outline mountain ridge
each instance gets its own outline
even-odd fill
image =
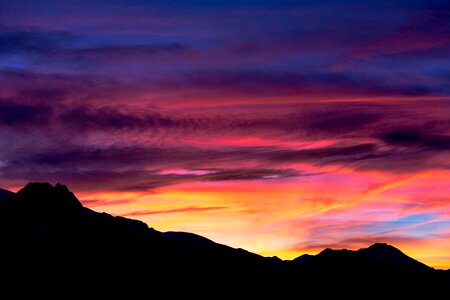
[[[45,202],[41,201],[34,203],[39,205],[44,209],[50,209],[54,212],[61,213],[82,209],[91,210],[83,206],[73,193],[69,190],[67,186],[59,183],[53,186],[49,183],[30,182],[16,193],[0,188],[0,194],[4,194],[11,198],[13,195],[23,196],[19,198],[29,200],[30,193],[34,197],[40,197],[45,196]],[[427,268],[432,268],[407,256],[398,249],[393,246],[386,243],[375,243],[366,248],[361,248],[357,250],[337,249],[326,248],[316,255],[304,254],[292,260],[298,263],[319,256],[327,255],[330,252],[340,252],[344,251],[359,253],[369,256],[376,257],[385,257],[387,251],[391,257],[393,252],[397,255],[401,255],[421,264]],[[250,252],[244,249],[239,248],[235,248],[225,245],[217,243],[203,236],[187,232],[181,232],[169,231],[167,232],[161,232],[167,239],[175,243],[183,243],[183,240],[188,241],[194,245],[211,245],[213,244],[228,247],[232,249]],[[141,221],[118,216],[115,218],[121,218],[139,223],[143,226],[148,226]],[[24,205],[30,205],[29,202]]]
[[[254,288],[275,290],[281,287],[301,285],[308,289],[320,282],[331,285],[342,284],[350,280],[369,287],[375,284],[366,278],[372,278],[379,284],[389,285],[400,276],[409,284],[416,282],[426,286],[441,282],[450,283],[448,271],[439,272],[407,256],[394,247],[386,244],[377,244],[354,251],[326,249],[317,255],[300,256],[292,261],[284,261],[276,257],[265,257],[243,250],[220,244],[198,235],[184,232],[159,232],[141,221],[100,213],[84,207],[66,186],[58,184],[54,186],[47,183],[29,183],[21,190],[0,201],[0,239],[6,247],[0,247],[0,257],[10,257],[5,263],[5,269],[14,272],[19,268],[31,272],[44,268],[69,277],[78,272],[84,273],[86,277],[94,281],[119,282],[128,286],[148,281],[138,275],[138,270],[150,270],[146,278],[158,282],[175,282],[179,285],[191,282],[204,282],[211,286],[223,286],[223,279],[234,287],[243,286],[248,290]]]

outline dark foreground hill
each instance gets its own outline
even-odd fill
[[[31,183],[15,194],[0,190],[0,242],[1,272],[4,286],[6,282],[26,286],[32,284],[52,289],[56,286],[75,292],[85,288],[106,292],[120,291],[152,293],[158,289],[168,297],[179,294],[205,296],[212,290],[219,295],[247,292],[254,296],[259,295],[316,292],[318,296],[331,294],[350,296],[354,287],[365,288],[375,293],[393,288],[404,294],[422,290],[435,292],[450,287],[448,272],[437,271],[407,256],[394,247],[384,244],[376,244],[368,248],[356,251],[327,249],[315,256],[303,256],[293,261],[283,261],[277,258],[267,258],[242,250],[215,243],[203,237],[191,233],[171,232],[163,233],[150,228],[143,222],[96,212],[82,206],[75,196],[64,185],[53,186],[47,183]]]

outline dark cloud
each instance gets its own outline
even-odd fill
[[[55,107],[67,103],[83,103],[87,102],[92,103],[92,98],[96,102],[100,102],[106,98],[110,101],[123,96],[123,91],[119,91],[122,85],[110,78],[99,76],[90,76],[86,74],[76,74],[78,75],[47,73],[37,72],[29,70],[11,69],[0,69],[0,79],[4,84],[3,88],[5,92],[12,94],[10,101],[32,105],[46,104]],[[128,91],[131,96],[132,92]]]
[[[349,102],[344,105],[337,103],[318,104],[304,105],[301,111],[284,115],[277,119],[266,120],[266,123],[273,128],[277,127],[287,132],[296,132],[299,137],[314,140],[328,138],[341,138],[370,137],[382,128],[390,124],[394,114],[399,118],[400,111],[396,107],[385,105],[379,105],[368,103]]]
[[[100,190],[105,187],[116,190],[150,190],[183,182],[204,181],[247,180],[268,180],[299,176],[307,176],[312,174],[303,174],[292,169],[258,168],[237,168],[233,166],[254,152],[248,148],[242,155],[239,149],[231,150],[210,150],[189,148],[147,147],[111,147],[99,149],[45,150],[41,154],[31,149],[25,153],[21,153],[20,157],[16,154],[11,154],[15,158],[9,161],[5,156],[4,165],[0,171],[10,179],[17,179],[29,181],[44,180],[50,181],[54,178],[85,190]],[[160,172],[166,168],[187,169],[187,173],[167,172]],[[211,168],[211,166],[222,166],[225,168]],[[199,168],[201,172],[197,172]]]
[[[138,201],[135,199],[121,199],[117,200],[97,199],[83,199],[79,201],[81,201],[83,205],[90,207],[103,206],[110,206],[126,204],[132,203]]]
[[[383,55],[387,56],[399,53],[409,55],[417,50],[432,49],[442,47],[450,49],[450,44],[447,37],[450,33],[450,14],[441,10],[437,11],[428,10],[421,13],[413,13],[409,15],[406,23],[382,36],[359,48],[356,53],[365,57],[370,56]]]
[[[361,144],[356,146],[342,147],[334,146],[302,150],[294,150],[278,147],[228,147],[212,149],[188,147],[124,147],[114,146],[107,148],[91,148],[57,149],[42,153],[24,153],[23,159],[13,162],[18,164],[47,166],[55,168],[90,168],[95,169],[99,167],[112,168],[123,168],[128,166],[132,167],[140,165],[153,166],[154,170],[160,167],[209,168],[215,165],[228,164],[227,168],[231,169],[229,173],[220,171],[210,178],[212,180],[220,178],[230,179],[234,177],[260,177],[257,170],[251,170],[238,174],[238,170],[233,170],[233,164],[239,164],[246,160],[264,163],[280,163],[311,162],[315,164],[324,164],[338,162],[352,162],[371,154],[376,155],[377,148],[376,144]],[[292,170],[285,175],[293,175]],[[278,175],[276,173],[267,175]]]
[[[62,112],[59,117],[59,122],[75,129],[92,130],[139,130],[164,127],[162,128],[169,128],[183,125],[181,124],[183,123],[169,117],[165,117],[155,112],[142,113],[128,112],[122,110],[109,107],[105,107],[95,108],[91,106],[77,106]]]
[[[56,178],[83,190],[100,190],[104,188],[118,190],[151,190],[184,182],[201,181],[248,180],[269,180],[300,176],[307,176],[315,174],[306,174],[284,167],[292,163],[305,162],[317,165],[341,165],[360,170],[380,170],[392,172],[407,172],[432,168],[444,168],[445,166],[434,160],[432,154],[425,152],[384,152],[371,143],[347,147],[328,147],[297,151],[274,147],[242,147],[217,149],[152,147],[114,147],[99,149],[47,150],[40,154],[33,151],[14,155],[15,160],[5,160],[1,172],[10,179],[31,181],[36,180],[46,180],[51,181]],[[272,168],[235,168],[243,163],[251,162],[263,166],[268,165]],[[159,170],[168,168],[194,170],[183,174],[166,172],[160,174]],[[204,171],[198,173],[199,169]]]
[[[174,42],[170,43],[152,44],[113,44],[81,46],[82,42],[85,37],[66,31],[44,31],[35,29],[26,31],[10,31],[0,32],[0,54],[12,54],[16,55],[21,53],[27,55],[32,55],[35,60],[40,55],[40,59],[57,60],[65,61],[66,64],[72,60],[75,62],[79,62],[84,60],[97,63],[102,62],[118,63],[124,60],[133,60],[138,61],[147,59],[153,56],[159,56],[165,54],[185,52],[189,48],[182,44]]]
[[[450,170],[450,164],[446,162],[443,156],[433,151],[425,151],[414,149],[407,151],[397,149],[395,150],[389,150],[376,154],[351,162],[347,162],[349,166],[356,170],[360,171],[375,170],[390,173],[405,174],[419,172],[426,170]]]
[[[124,59],[138,61],[156,56],[157,57],[168,54],[178,54],[183,53],[188,50],[188,46],[178,43],[170,43],[166,44],[136,45],[109,45],[73,50],[65,55],[67,55],[80,60],[89,60],[97,63],[101,61],[108,62],[106,61],[117,63]]]
[[[350,104],[345,108],[341,108],[328,104],[326,109],[319,105],[315,105],[311,108],[293,108],[292,111],[300,110],[295,113],[283,113],[274,115],[270,113],[270,107],[260,115],[250,116],[228,115],[219,111],[213,114],[204,114],[192,117],[187,114],[163,113],[150,109],[139,109],[126,106],[112,105],[64,104],[64,99],[70,97],[71,92],[57,89],[27,89],[11,100],[1,102],[4,108],[3,115],[6,122],[21,122],[21,116],[28,116],[28,123],[33,124],[35,128],[51,128],[77,135],[83,134],[88,135],[93,132],[98,132],[107,135],[112,131],[131,132],[138,134],[163,134],[177,131],[187,136],[209,136],[221,133],[231,136],[245,136],[252,135],[265,137],[275,135],[291,139],[308,140],[315,140],[323,138],[364,137],[371,137],[384,119],[393,118],[390,114],[378,112],[389,108],[371,107],[370,105]],[[29,118],[33,112],[36,118]],[[56,105],[50,105],[56,102],[63,102]]]
[[[3,135],[14,127],[15,135],[4,135],[9,144],[3,144],[2,172],[9,176],[26,180],[51,180],[57,176],[59,181],[74,182],[87,189],[98,188],[90,182],[97,182],[115,189],[153,189],[192,180],[216,181],[221,180],[259,180],[292,177],[306,175],[290,169],[292,164],[305,163],[317,166],[344,166],[358,171],[377,170],[396,173],[415,172],[427,169],[450,169],[439,152],[448,149],[448,138],[445,134],[448,124],[437,118],[431,123],[436,106],[442,107],[439,102],[422,108],[420,118],[412,117],[408,109],[400,106],[357,102],[348,102],[345,108],[336,103],[304,105],[300,109],[294,105],[291,110],[297,112],[268,114],[264,110],[260,116],[216,115],[201,114],[195,117],[185,114],[165,114],[146,109],[137,110],[126,106],[62,105],[53,107],[38,101],[35,105],[18,103],[14,101],[1,101],[0,122],[3,126]],[[302,141],[328,139],[334,139],[335,143],[329,146],[301,149],[279,146],[214,146],[215,139],[220,139],[220,135],[235,138],[255,136]],[[164,143],[163,136],[178,137],[181,141],[186,137],[200,139],[208,138],[210,142],[202,147],[177,143],[173,145]],[[204,175],[158,174],[151,170],[172,169],[204,169],[212,171]],[[108,145],[87,146],[82,142],[87,138],[106,138],[113,142]],[[399,129],[398,123],[416,122],[423,127],[416,130]],[[50,134],[49,138],[39,137],[39,129]],[[241,169],[237,166],[249,163],[257,167]],[[129,141],[129,136],[138,138],[133,142]]]
[[[34,88],[35,87],[20,89],[17,95],[15,98],[17,102],[28,103],[31,107],[31,103],[42,102],[48,105],[52,103],[58,102],[62,102],[70,96],[71,90],[70,88],[43,87],[42,86]],[[39,103],[34,105],[40,105]]]
[[[362,72],[310,72],[306,73],[298,72],[274,71],[268,72],[256,70],[239,69],[231,71],[224,70],[197,72],[182,74],[168,78],[157,79],[154,84],[169,89],[182,89],[202,93],[214,91],[234,94],[271,96],[278,95],[304,95],[339,96],[343,95],[348,96],[362,95],[367,96],[373,95],[382,96],[416,96],[431,95],[437,92],[433,87],[417,84],[396,84]]]
[[[334,145],[325,147],[297,150],[281,147],[217,147],[213,148],[172,146],[133,146],[83,147],[75,145],[52,149],[46,148],[39,151],[30,149],[20,152],[4,153],[2,172],[11,176],[16,175],[26,177],[39,169],[42,176],[46,178],[57,175],[72,180],[71,176],[89,181],[106,180],[125,180],[124,185],[114,182],[115,187],[131,189],[144,188],[149,189],[178,183],[182,181],[199,180],[213,181],[226,180],[253,180],[282,178],[307,175],[285,167],[297,163],[309,163],[317,166],[340,165],[359,170],[378,170],[401,173],[436,168],[440,169],[450,167],[439,159],[439,153],[432,151],[413,148],[409,149],[385,148],[373,143],[362,143],[349,146]],[[207,170],[206,174],[160,174],[158,170],[165,169]],[[237,166],[251,162],[259,168],[238,168]]]
[[[212,181],[235,180],[246,180],[269,179],[284,178],[288,177],[305,176],[305,174],[302,174],[297,171],[290,169],[250,169],[244,168],[242,169],[235,169],[215,170],[208,174],[202,176],[202,179],[206,181]]]
[[[44,126],[49,124],[53,115],[53,109],[46,105],[40,105],[38,106],[22,104],[18,104],[13,102],[0,100],[0,125],[5,126],[12,128],[18,129],[20,128],[29,130],[29,129],[37,124],[40,126]]]
[[[309,122],[305,122],[311,131],[317,132],[317,131],[329,134],[336,134],[357,131],[361,131],[361,129],[380,120],[386,116],[380,113],[373,112],[359,112],[342,110],[336,109],[338,110],[332,110],[325,112],[321,112],[309,115]]]
[[[182,213],[193,213],[206,211],[217,210],[222,210],[227,208],[225,207],[219,206],[221,207],[215,206],[217,207],[185,207],[167,210],[151,210],[135,211],[128,213],[127,213],[122,216],[132,216],[130,217],[142,216],[160,214]]]
[[[450,136],[446,135],[436,135],[432,133],[428,132],[423,132],[419,129],[413,130],[415,129],[405,130],[390,131],[382,135],[381,138],[385,143],[396,146],[413,147],[424,148],[438,151],[445,150],[450,150]]]
[[[74,37],[69,32],[55,31],[48,31],[46,32],[34,30],[32,31],[12,31],[0,32],[0,54],[15,54],[23,52],[46,55],[54,54],[59,49],[64,49],[69,41],[73,41]]]
[[[98,166],[103,166],[106,168],[114,168],[128,165],[132,166],[147,163],[155,162],[155,163],[167,160],[176,160],[178,155],[168,156],[162,154],[168,149],[153,147],[123,147],[113,146],[102,148],[74,147],[71,149],[55,149],[41,153],[26,153],[22,159],[15,162],[18,164],[31,164],[47,166],[52,166],[62,168],[72,168],[90,166],[95,169]],[[120,158],[127,158],[126,161]],[[188,158],[186,154],[183,158]],[[183,151],[188,153],[188,151]]]

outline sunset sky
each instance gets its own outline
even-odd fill
[[[189,231],[234,247],[239,247],[264,255],[291,259],[305,253],[313,254],[327,247],[357,249],[378,242],[390,243],[416,259],[438,268],[450,268],[450,1],[440,1],[273,0],[211,1],[144,1],[132,0],[28,1],[15,0],[0,2],[0,186],[15,191],[31,180],[66,184],[91,209],[142,220],[159,231]]]

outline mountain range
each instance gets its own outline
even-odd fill
[[[150,293],[162,288],[167,297],[171,295],[205,295],[207,288],[224,295],[245,291],[253,296],[260,295],[314,292],[318,295],[337,295],[354,296],[355,287],[362,288],[376,294],[393,289],[404,294],[414,294],[419,291],[435,292],[450,287],[450,271],[436,270],[409,257],[393,246],[380,243],[356,251],[326,249],[316,255],[303,255],[291,261],[284,261],[276,257],[265,257],[243,250],[216,243],[202,236],[183,232],[160,232],[139,221],[97,212],[83,206],[64,184],[30,183],[16,193],[0,189],[0,251],[2,275],[10,282],[27,286],[32,282],[42,287],[52,283],[71,290],[86,288],[107,291],[117,290]]]

